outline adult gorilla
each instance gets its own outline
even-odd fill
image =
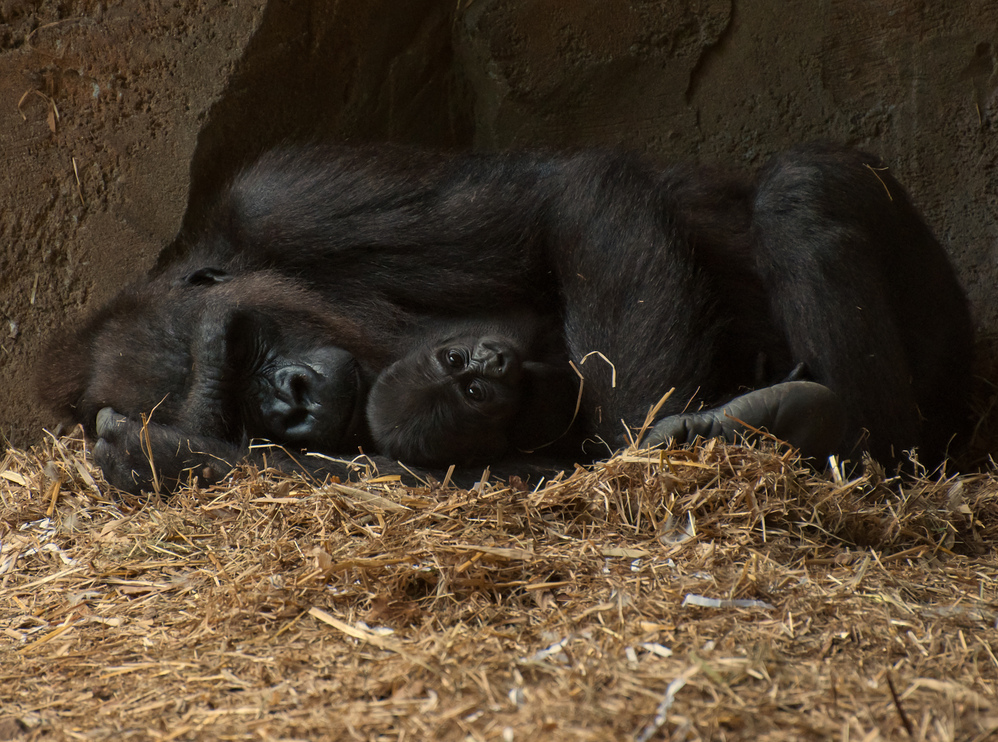
[[[777,156],[752,181],[734,173],[695,167],[658,169],[638,157],[611,153],[446,155],[389,148],[318,147],[271,152],[243,173],[221,194],[206,228],[186,242],[183,259],[158,265],[148,279],[128,289],[50,356],[38,381],[42,399],[100,439],[94,453],[114,485],[134,490],[154,477],[139,440],[147,434],[159,477],[172,482],[188,468],[209,481],[226,472],[252,437],[264,437],[290,448],[347,454],[368,442],[362,411],[368,388],[379,371],[404,355],[424,327],[467,315],[528,311],[561,323],[567,356],[584,371],[579,429],[614,449],[671,387],[654,439],[696,432],[731,436],[736,427],[727,414],[815,446],[823,454],[845,424],[839,451],[848,456],[863,448],[884,460],[917,445],[927,458],[938,457],[964,421],[972,337],[965,297],[942,250],[890,173],[867,154],[815,144]],[[797,369],[815,381],[778,384]],[[140,415],[155,409],[154,423],[141,435]],[[762,390],[718,409],[749,388]]]

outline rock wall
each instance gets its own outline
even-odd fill
[[[830,137],[881,153],[908,188],[954,259],[972,300],[987,361],[998,326],[998,249],[998,2],[911,3],[901,0],[739,3],[732,0],[406,0],[302,0],[97,2],[90,0],[0,0],[0,358],[0,432],[16,444],[38,439],[41,424],[52,424],[31,399],[31,365],[55,327],[75,321],[149,266],[180,230],[196,230],[205,201],[240,165],[268,146],[286,140],[395,141],[446,147],[620,145],[676,158],[759,166],[769,154],[795,141]]]
[[[491,1],[473,3],[460,19],[461,60],[475,95],[476,146],[491,147],[538,143],[550,145],[611,142],[654,151],[664,156],[757,166],[771,153],[795,141],[824,138],[847,142],[882,154],[909,189],[957,264],[985,332],[998,331],[998,291],[994,290],[998,249],[998,2],[971,0],[961,4],[911,3],[902,0],[738,3],[727,0],[679,3],[602,0],[575,2],[570,18],[558,2]]]

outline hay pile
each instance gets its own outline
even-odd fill
[[[63,439],[30,451],[8,450],[0,470],[0,739],[311,740],[613,740],[984,739],[998,730],[998,559],[998,478],[988,475],[897,482],[872,471],[858,479],[818,477],[784,452],[715,444],[663,454],[632,453],[535,489],[491,483],[474,492],[431,486],[408,490],[391,481],[313,486],[299,479],[243,470],[222,486],[144,502],[111,494],[87,461],[80,439]]]

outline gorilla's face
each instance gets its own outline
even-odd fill
[[[405,462],[426,466],[467,465],[498,459],[508,448],[509,427],[519,408],[522,395],[523,359],[524,352],[515,339],[494,335],[463,335],[427,342],[384,370],[373,384],[367,406],[367,417],[376,446],[381,452]]]
[[[208,366],[222,371],[217,383],[204,390],[210,394],[217,390],[217,403],[224,416],[230,415],[244,434],[252,438],[263,438],[298,448],[325,451],[343,451],[362,442],[364,425],[364,405],[367,387],[360,365],[351,353],[330,343],[311,317],[280,315],[260,310],[240,310],[233,313],[223,333],[225,353],[216,365]]]
[[[364,405],[369,385],[354,355],[337,344],[337,323],[326,306],[309,293],[284,279],[262,271],[235,277],[212,267],[156,279],[118,297],[83,330],[88,342],[78,345],[87,358],[71,358],[48,372],[42,383],[56,404],[93,433],[97,412],[105,406],[136,420],[144,413],[160,424],[175,426],[188,433],[233,441],[258,437],[289,446],[334,452],[352,450],[366,441]]]

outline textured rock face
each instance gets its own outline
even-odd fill
[[[794,141],[817,138],[843,140],[881,153],[906,185],[956,262],[986,336],[998,330],[998,85],[998,5],[991,0],[921,4],[899,0],[739,4],[730,0],[578,0],[500,0],[440,1],[266,0],[228,4],[205,0],[130,2],[0,0],[0,432],[19,444],[37,439],[41,424],[52,424],[31,402],[30,367],[53,328],[74,321],[151,265],[180,230],[195,229],[209,195],[247,160],[270,145],[287,140],[396,141],[438,146],[627,146],[663,156],[757,166],[772,152]]]

